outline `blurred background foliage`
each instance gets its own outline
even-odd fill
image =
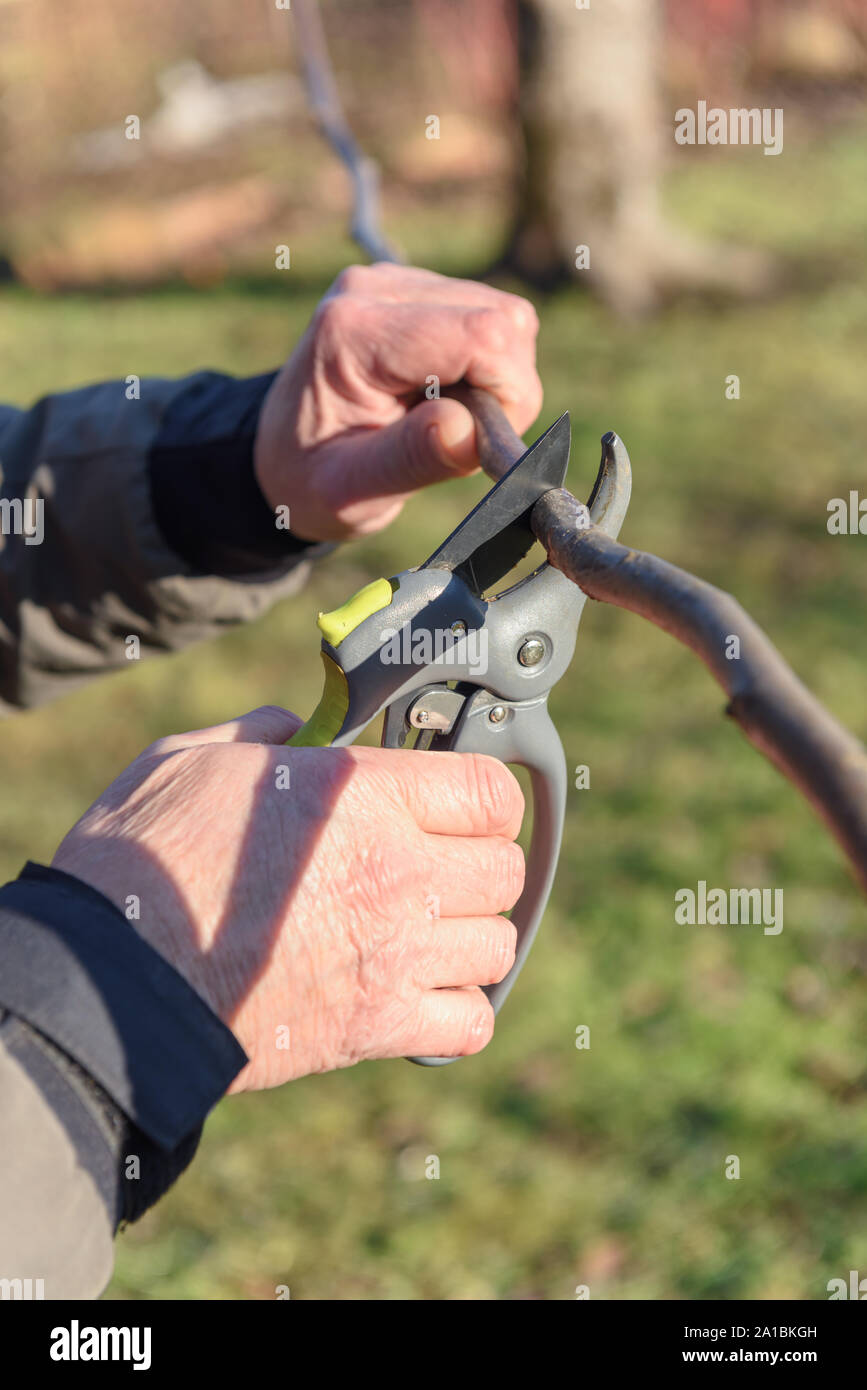
[[[591,790],[571,792],[561,868],[542,934],[486,1054],[439,1072],[382,1062],[225,1102],[210,1118],[197,1161],[164,1202],[120,1238],[111,1298],[271,1298],[282,1283],[298,1298],[570,1299],[581,1283],[597,1298],[824,1298],[828,1279],[867,1269],[867,914],[839,854],[804,804],[720,717],[721,693],[691,656],[628,614],[589,605],[572,670],[551,699],[571,766],[590,765]],[[785,107],[786,150],[670,148],[659,191],[665,215],[697,237],[744,242],[784,268],[775,288],[757,296],[679,295],[640,318],[587,293],[579,271],[534,299],[540,310],[545,425],[568,407],[573,423],[572,489],[587,494],[605,428],[620,431],[632,455],[636,486],[624,536],[736,593],[837,717],[865,737],[865,538],[827,535],[827,501],[864,483],[867,176],[863,6],[706,2],[668,5],[657,56],[663,110],[702,100]],[[0,246],[7,258],[0,308],[4,398],[20,402],[99,378],[181,374],[205,366],[249,375],[284,358],[331,279],[355,254],[346,239],[347,185],[307,118],[287,14],[263,3],[120,6],[100,0],[4,0],[0,5]],[[503,256],[520,170],[514,14],[501,3],[354,3],[325,7],[343,96],[360,139],[383,163],[387,228],[411,260],[451,274],[476,275]],[[482,492],[471,479],[418,499],[387,534],[344,549],[319,567],[307,591],[249,630],[122,674],[0,727],[2,873],[14,876],[26,856],[47,862],[62,834],[111,779],[153,738],[275,701],[308,713],[319,690],[315,617],[372,577],[418,562]],[[713,885],[784,887],[785,930],[675,926],[674,892],[703,878]],[[126,115],[157,116],[135,157],[116,137]],[[292,245],[292,271],[272,270],[275,243]],[[440,142],[423,138],[429,112],[442,117]],[[575,1029],[590,1026],[591,1049],[575,1050]],[[425,1180],[426,1156],[440,1157],[440,1180]],[[740,400],[723,395],[729,373],[741,378]],[[723,1176],[731,1154],[741,1158],[740,1181]]]

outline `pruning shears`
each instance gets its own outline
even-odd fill
[[[524,889],[510,916],[517,929],[517,959],[505,979],[484,989],[497,1012],[506,999],[526,959],[547,904],[558,861],[564,821],[567,781],[565,753],[547,707],[548,694],[570,665],[586,595],[547,561],[501,592],[491,592],[529,552],[535,540],[529,519],[538,498],[564,484],[570,452],[570,417],[565,413],[518,459],[423,564],[368,584],[337,610],[318,615],[325,683],[320,703],[311,718],[289,741],[291,746],[347,746],[379,715],[384,713],[381,746],[482,753],[530,770],[533,820]],[[628,505],[631,471],[625,447],[614,433],[603,436],[601,465],[587,506],[589,521],[613,538],[617,537]],[[426,1066],[444,1065],[453,1058],[417,1057],[410,1060]]]

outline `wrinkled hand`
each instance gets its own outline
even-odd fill
[[[144,752],[85,814],[60,845],[53,865],[87,882],[123,909],[131,893],[140,899],[140,919],[132,924],[191,983],[235,1034],[251,1060],[230,1090],[259,1089],[366,1059],[419,1055],[456,1056],[480,1051],[493,1035],[493,1010],[479,986],[502,980],[515,960],[515,928],[501,914],[515,904],[523,884],[523,854],[515,842],[523,811],[523,797],[514,776],[495,759],[477,755],[366,748],[324,749],[281,747],[301,722],[284,710],[266,707],[225,725],[159,740]]]
[[[414,490],[458,473],[470,472],[478,465],[473,420],[465,406],[449,398],[425,399],[427,380],[436,377],[442,387],[464,379],[495,394],[517,432],[524,433],[539,413],[543,393],[535,367],[536,313],[528,301],[475,282],[451,279],[425,270],[381,264],[344,270],[315,313],[307,332],[271,387],[261,410],[253,462],[259,485],[271,507],[289,506],[291,531],[308,540],[343,539],[377,531],[393,520]]]

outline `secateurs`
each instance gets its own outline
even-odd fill
[[[565,753],[547,707],[548,694],[570,665],[585,597],[579,588],[547,562],[501,592],[491,592],[529,552],[534,541],[529,515],[541,495],[564,484],[570,451],[569,416],[565,413],[524,453],[425,562],[394,577],[373,581],[337,610],[319,615],[326,686],[316,712],[289,742],[294,746],[348,746],[383,711],[382,746],[427,749],[483,753],[530,770],[533,821],[524,889],[511,914],[517,930],[517,958],[507,977],[485,990],[495,1010],[502,1005],[524,963],[547,904],[556,869],[563,830],[567,781]],[[627,452],[616,434],[605,434],[601,463],[588,505],[589,519],[609,536],[617,537],[629,502],[631,471]],[[411,1059],[429,1067],[455,1059],[426,1057]]]

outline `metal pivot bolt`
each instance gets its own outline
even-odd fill
[[[518,653],[518,661],[524,666],[534,666],[542,660],[545,654],[545,645],[539,638],[529,638],[522,645]]]
[[[490,709],[488,716],[489,721],[496,724],[502,722],[506,716],[506,710],[504,706],[500,705],[495,705]]]

